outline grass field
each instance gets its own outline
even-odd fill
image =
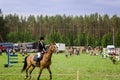
[[[100,56],[91,56],[86,54],[82,54],[78,56],[73,56],[66,58],[64,54],[54,54],[52,58],[52,63],[51,67],[53,76],[53,80],[120,80],[120,62],[117,63],[119,64],[112,64],[110,60],[108,59],[104,59]],[[13,66],[9,68],[5,68],[4,65],[5,64],[7,63],[7,57],[4,53],[4,55],[0,56],[0,80],[24,80],[25,72],[21,73],[21,70],[23,65],[22,63],[16,64]],[[49,80],[49,74],[45,68],[41,76],[41,80]],[[37,79],[38,71],[39,73],[39,68],[35,68],[35,69],[32,74],[32,80],[36,80]]]

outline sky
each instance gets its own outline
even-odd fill
[[[45,15],[58,15],[56,14],[64,15],[62,14],[69,15],[85,15],[85,14],[87,15],[97,13],[102,15],[106,14],[111,15],[116,15],[120,16],[120,0],[0,0],[0,9],[1,9],[3,14],[10,14],[27,15],[42,15],[40,14]]]

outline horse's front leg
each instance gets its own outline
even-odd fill
[[[52,73],[50,67],[47,68],[47,69],[50,75],[50,80],[52,80]]]
[[[39,80],[43,69],[40,69],[40,70],[37,80]]]

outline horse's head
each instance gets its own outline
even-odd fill
[[[51,43],[49,48],[52,52],[56,52],[58,48],[56,44],[55,43]]]

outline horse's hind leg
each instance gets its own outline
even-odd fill
[[[32,72],[35,68],[35,66],[32,66],[31,70],[30,71],[30,76],[29,80],[31,80],[31,79],[32,75],[31,77]]]
[[[26,75],[24,79],[25,80],[28,78],[28,71],[31,66],[27,66],[26,71]]]
[[[26,74],[24,80],[26,80],[28,77],[28,69],[26,69]]]

